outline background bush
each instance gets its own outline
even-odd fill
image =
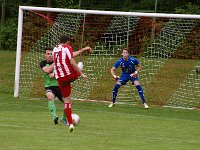
[[[200,12],[200,1],[198,0],[143,0],[107,0],[52,0],[13,0],[0,0],[1,5],[2,4],[0,8],[1,18],[0,45],[0,49],[7,49],[14,50],[16,49],[17,41],[17,29],[18,9],[20,5],[33,6],[44,7],[67,8],[75,8],[95,10],[101,10],[122,11],[135,11],[150,12],[154,12],[155,10],[155,5],[156,1],[157,1],[157,8],[156,12],[165,13],[176,13],[195,14],[199,14]],[[2,14],[2,10],[7,13]]]

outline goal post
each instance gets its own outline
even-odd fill
[[[130,55],[135,57],[142,63],[142,70],[139,74],[140,81],[145,93],[145,96],[148,102],[153,105],[164,105],[174,107],[196,108],[200,107],[200,74],[195,70],[200,70],[200,15],[178,14],[149,13],[129,12],[105,11],[73,9],[50,8],[40,7],[20,6],[19,9],[17,47],[15,77],[14,97],[40,97],[44,95],[42,76],[39,66],[39,62],[43,59],[43,49],[50,46],[53,47],[59,42],[59,36],[64,33],[69,35],[73,38],[72,45],[75,51],[89,44],[93,49],[93,54],[83,54],[75,59],[84,63],[84,72],[89,76],[89,80],[83,81],[81,78],[73,83],[72,97],[75,99],[81,99],[103,101],[110,102],[112,89],[115,83],[110,74],[110,70],[115,61],[119,58],[123,47],[128,47],[131,51]],[[117,103],[140,104],[140,99],[135,88],[129,83],[120,89],[117,99]]]
[[[17,42],[16,58],[15,76],[14,92],[14,97],[18,97],[19,95],[19,86],[20,74],[20,70],[21,54],[21,50],[22,40],[22,36],[23,20],[23,10],[19,8],[18,23],[18,27]]]

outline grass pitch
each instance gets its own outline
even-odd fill
[[[15,57],[12,52],[2,52],[0,61],[1,63],[0,67],[1,71],[0,78],[0,139],[0,150],[73,150],[139,150],[198,150],[200,146],[200,111],[196,110],[192,110],[176,109],[151,106],[147,111],[143,107],[130,105],[117,105],[113,108],[108,108],[108,104],[91,102],[74,101],[73,106],[73,113],[77,113],[81,119],[79,125],[75,127],[74,132],[70,133],[67,128],[60,121],[58,125],[54,125],[47,107],[47,100],[37,100],[14,98],[13,95],[14,79]],[[63,106],[60,101],[56,101],[57,111],[57,115],[61,116]]]
[[[53,150],[57,149],[62,150],[100,150],[104,149],[113,150],[128,150],[132,149],[143,150],[158,150],[197,150],[200,146],[200,117],[199,119],[200,112],[195,110],[172,109],[170,108],[152,107],[148,110],[146,110],[142,107],[125,105],[117,105],[113,108],[108,108],[106,103],[98,103],[74,101],[73,108],[73,112],[79,114],[81,119],[79,125],[75,127],[74,132],[70,133],[67,126],[64,126],[60,121],[58,125],[54,125],[47,108],[47,100],[17,99],[13,98],[11,94],[0,98],[0,121],[0,142],[1,140],[0,149],[5,150]],[[56,101],[57,111],[57,115],[61,116],[63,107],[60,101]]]

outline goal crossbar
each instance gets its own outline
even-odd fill
[[[75,13],[91,14],[106,15],[112,15],[127,16],[144,17],[162,17],[179,18],[183,18],[194,19],[192,18],[198,19],[196,18],[200,19],[200,15],[184,14],[175,14],[157,13],[147,13],[135,12],[131,12],[113,11],[108,11],[92,10],[74,9],[55,8],[41,7],[22,6],[21,6],[19,6],[19,9],[25,10],[40,11],[56,12]]]

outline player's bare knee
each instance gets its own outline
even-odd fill
[[[121,86],[122,85],[121,82],[117,81],[116,85],[117,84]]]
[[[64,100],[63,101],[66,103],[72,103],[72,101],[70,97],[66,97],[62,99]]]
[[[49,92],[47,92],[46,95],[47,99],[50,100],[54,100],[55,99],[55,95],[53,93]]]
[[[140,83],[139,81],[138,81],[134,81],[132,84],[136,86],[141,84]]]

